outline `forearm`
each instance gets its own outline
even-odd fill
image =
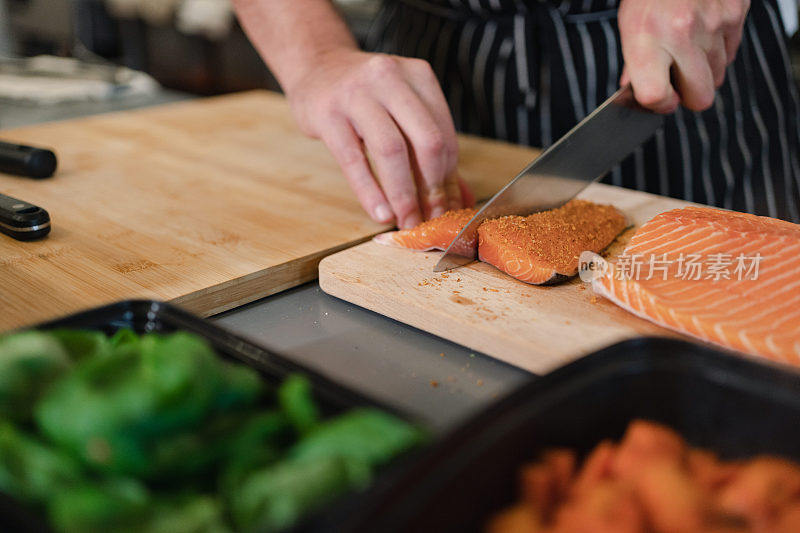
[[[253,44],[287,93],[291,92],[293,86],[328,53],[344,49],[357,50],[357,44],[346,25],[330,1],[326,0],[232,0],[238,17]]]

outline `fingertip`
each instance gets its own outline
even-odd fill
[[[459,178],[459,185],[461,193],[462,201],[462,205],[465,207],[473,207],[476,202],[476,198],[469,185],[461,178]]]
[[[628,73],[627,67],[623,67],[623,71],[619,81],[620,88],[626,85],[630,82],[630,77]]]
[[[431,218],[441,215],[448,209],[449,201],[448,195],[445,186],[441,186],[428,191],[428,193],[425,198],[424,206],[429,214]]]
[[[691,92],[686,95],[682,100],[683,105],[687,108],[693,111],[704,111],[712,106],[715,98],[715,92],[712,88],[707,90]]]
[[[657,104],[648,106],[643,106],[654,112],[660,114],[671,114],[675,112],[681,103],[681,99],[677,92],[673,90],[671,95],[663,101]]]
[[[374,221],[379,223],[386,224],[394,221],[394,216],[391,210],[388,205],[384,204],[380,204],[372,210],[372,217]]]
[[[667,103],[663,109],[658,112],[665,114],[670,114],[675,112],[680,104],[680,98],[678,94],[673,90],[672,96]]]
[[[422,217],[417,211],[408,215],[398,224],[401,229],[410,229],[415,227],[419,225],[422,221]]]
[[[640,83],[633,85],[634,96],[639,104],[646,108],[659,112],[670,108],[677,96],[673,88],[667,83]]]
[[[430,212],[430,218],[436,218],[444,214],[446,210],[443,206],[437,205],[432,208]]]

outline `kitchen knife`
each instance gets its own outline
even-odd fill
[[[51,177],[55,173],[57,166],[57,158],[54,152],[48,149],[15,144],[0,141],[0,172],[40,179]]]
[[[17,240],[25,241],[37,239],[45,236],[50,232],[51,226],[50,217],[47,211],[42,208],[12,197],[0,194],[0,232],[4,233]]]
[[[601,177],[655,133],[663,122],[663,115],[652,113],[636,103],[629,83],[620,89],[532,162],[483,206],[455,238],[434,268],[435,272],[445,271],[471,262],[476,258],[462,256],[451,251],[458,242],[475,231],[484,220],[507,215],[524,215],[556,208],[566,203],[590,184]]]

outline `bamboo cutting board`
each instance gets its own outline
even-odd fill
[[[48,209],[54,225],[50,237],[38,242],[22,243],[0,234],[0,330],[25,325],[120,299],[151,298],[172,301],[199,314],[208,316],[316,278],[320,258],[362,241],[385,228],[370,221],[362,211],[333,160],[321,143],[305,138],[296,128],[284,98],[273,93],[261,91],[3,131],[2,140],[55,147],[61,164],[56,177],[39,181],[0,174],[0,191]],[[531,157],[531,150],[497,142],[462,136],[462,175],[475,186],[478,197],[488,197]]]
[[[557,286],[539,287],[520,282],[486,264],[477,262],[446,273],[434,273],[432,269],[440,256],[441,252],[416,252],[367,242],[325,258],[319,265],[320,285],[325,292],[532,372],[545,373],[576,358],[621,340],[640,336],[673,334],[627,312],[608,301],[593,295],[592,290],[577,278]],[[597,183],[586,189],[579,197],[600,203],[611,204],[622,210],[633,224],[609,250],[611,255],[619,253],[637,226],[664,211],[689,204],[682,201]]]

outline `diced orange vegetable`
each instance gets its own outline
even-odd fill
[[[538,516],[527,505],[519,504],[501,512],[492,519],[487,528],[487,533],[537,533],[543,530],[541,522]]]
[[[629,487],[622,483],[606,480],[595,484],[579,497],[571,500],[557,512],[552,531],[560,533],[576,533],[580,532],[603,533],[637,533],[646,531],[644,517],[634,496]]]
[[[775,525],[772,529],[773,533],[796,533],[800,532],[800,501],[784,508],[777,518]]]
[[[686,451],[686,445],[682,438],[675,432],[669,428],[649,421],[637,420],[631,423],[620,445],[612,467],[615,475],[625,479],[634,479],[642,470],[643,466],[653,460],[679,462],[683,462]]]
[[[688,451],[687,462],[690,474],[699,484],[703,490],[714,492],[731,480],[738,470],[739,464],[732,462],[724,463],[719,460],[715,454],[706,450],[698,449],[692,449]]]
[[[619,445],[604,440],[587,456],[580,468],[576,468],[576,455],[568,449],[556,449],[545,452],[537,463],[527,465],[522,472],[522,502],[499,515],[491,523],[489,533],[800,533],[800,464],[775,457],[764,456],[745,461],[723,461],[710,451],[692,448],[672,429],[652,422],[634,420]]]
[[[657,531],[668,533],[692,533],[702,530],[707,504],[700,488],[690,477],[688,471],[672,459],[655,459],[642,465],[635,482],[636,493],[651,523]]]
[[[781,507],[800,497],[800,466],[789,461],[774,457],[757,457],[742,466],[732,481],[720,493],[720,507],[731,514],[745,517],[753,527],[763,527],[773,521]]]
[[[580,494],[590,489],[603,480],[609,478],[616,450],[616,446],[609,441],[603,441],[592,451],[585,461],[583,467],[576,477],[575,481],[570,494]]]
[[[549,517],[550,512],[557,500],[555,481],[553,474],[549,465],[541,463],[535,463],[527,466],[523,468],[521,476],[522,494],[523,501],[540,517],[545,518]]]
[[[576,466],[576,453],[567,449],[554,449],[545,453],[543,457],[544,462],[550,466],[554,479],[554,483],[558,496],[559,500],[565,496],[573,480]]]
[[[523,499],[545,520],[549,519],[552,509],[565,495],[571,483],[575,466],[575,454],[569,450],[563,449],[555,449],[544,452],[541,462],[523,467],[521,480]]]

